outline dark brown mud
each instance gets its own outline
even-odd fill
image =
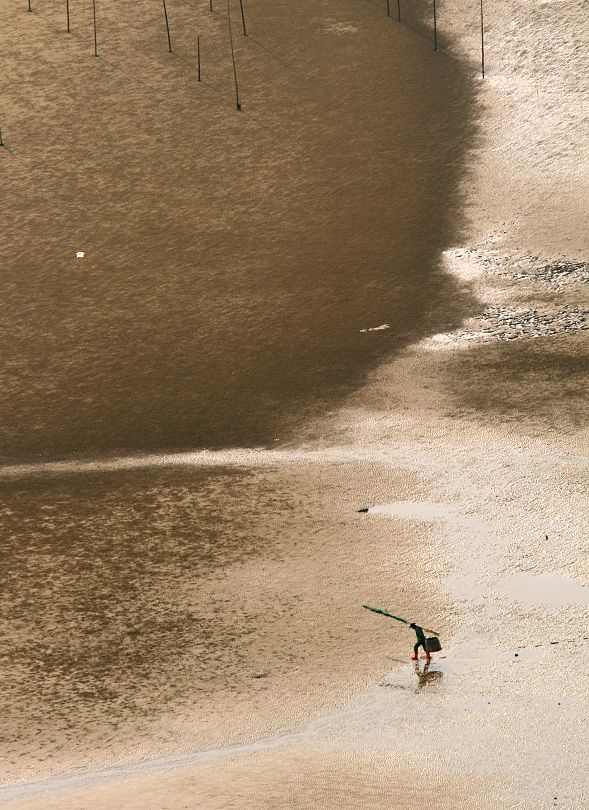
[[[2,5],[2,49],[12,68],[3,72],[3,129],[8,148],[2,155],[3,236],[0,356],[2,360],[0,451],[5,459],[60,456],[78,452],[267,445],[295,435],[296,427],[360,385],[371,367],[421,336],[454,327],[474,306],[438,266],[440,251],[458,238],[462,224],[460,184],[475,135],[473,78],[454,58],[432,52],[429,40],[388,19],[377,5],[325,0],[319,3],[248,2],[249,37],[235,37],[243,113],[235,112],[224,9],[209,13],[207,4],[170,6],[174,53],[169,55],[160,11],[139,3],[127,8],[107,1],[99,7],[99,58],[94,57],[89,9],[76,10],[69,37],[56,7],[35,3],[35,14]],[[203,39],[203,83],[195,81],[195,38]],[[390,327],[376,333],[359,331],[384,324]]]
[[[477,306],[440,267],[440,252],[459,238],[462,226],[461,182],[476,133],[473,77],[454,60],[431,51],[431,42],[386,18],[383,7],[346,1],[247,2],[250,37],[235,42],[243,112],[235,111],[224,8],[169,3],[174,53],[168,54],[161,11],[144,2],[131,6],[98,2],[99,57],[93,57],[90,5],[73,9],[72,35],[64,34],[65,17],[54,4],[34,3],[34,15],[0,0],[0,43],[9,69],[3,72],[2,235],[0,453],[7,462],[122,451],[260,445],[297,438],[301,424],[334,409],[380,361],[426,334],[450,329]],[[367,596],[418,610],[415,553],[423,539],[419,531],[392,536],[383,524],[366,525],[354,509],[368,503],[415,496],[421,484],[414,476],[360,465],[348,470],[326,457],[324,466],[251,471],[155,470],[4,483],[2,561],[7,583],[3,593],[3,750],[7,779],[22,782],[48,775],[262,736],[300,724],[372,680],[382,634],[358,612]],[[195,36],[203,46],[203,83],[195,78]],[[428,590],[429,607],[440,595]]]

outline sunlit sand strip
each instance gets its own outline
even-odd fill
[[[38,781],[0,788],[0,806],[16,800],[62,790],[86,787],[116,779],[153,774],[161,771],[218,761],[240,754],[254,753],[272,749],[303,739],[302,731],[280,736],[269,737],[241,745],[231,746],[203,751],[180,754],[168,757],[155,758],[99,770],[67,775],[61,775]]]
[[[393,465],[407,467],[420,466],[414,452],[413,444],[400,443],[395,446],[353,444],[315,448],[311,446],[283,449],[247,448],[236,448],[221,450],[203,450],[172,453],[155,453],[118,456],[103,456],[98,458],[66,459],[42,462],[32,462],[0,466],[0,480],[14,480],[47,475],[71,475],[91,473],[189,467],[200,468],[253,468],[274,467],[300,463],[331,464],[348,463]],[[355,422],[351,427],[360,434],[371,431],[379,422],[364,418]],[[584,456],[569,453],[569,463],[585,462]],[[386,511],[372,507],[371,512]]]
[[[313,451],[309,450],[267,450],[262,448],[246,449],[237,449],[210,451],[206,450],[175,453],[151,454],[142,454],[96,459],[65,460],[0,466],[0,479],[14,479],[37,475],[56,475],[179,467],[254,467],[271,466],[299,462],[360,461],[368,454],[358,453],[351,449],[339,448]]]
[[[0,478],[19,478],[33,475],[52,474],[58,475],[63,474],[113,471],[186,466],[212,467],[225,466],[254,466],[271,465],[286,461],[298,460],[303,454],[259,449],[235,450],[186,452],[181,453],[143,454],[88,460],[67,460],[11,465],[0,468]]]

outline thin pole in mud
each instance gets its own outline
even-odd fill
[[[401,21],[401,5],[400,0],[397,0],[398,20],[400,23]]]
[[[240,4],[241,17],[242,19],[243,33],[244,36],[247,36],[246,24],[245,17],[244,13],[243,0],[239,0]]]
[[[96,13],[96,0],[93,0],[93,17],[94,39],[94,54],[96,58],[98,56],[97,45],[97,36]]]
[[[213,12],[213,0],[210,0],[209,7],[210,12]]]
[[[169,23],[166,4],[165,0],[162,0],[166,26],[167,35],[169,50],[170,53],[172,53],[172,45],[170,31]]]
[[[4,145],[2,137],[2,132],[0,128],[0,147],[3,147]]]
[[[481,60],[482,78],[485,79],[485,61],[484,38],[484,19],[483,0],[480,0],[480,16],[481,38]]]
[[[433,0],[433,21],[434,43],[434,48],[433,46],[434,51],[437,51],[437,25],[436,4],[436,0]]]
[[[387,0],[387,16],[390,17],[390,0]]]
[[[236,98],[236,107],[237,111],[241,111],[241,106],[239,96],[238,80],[232,35],[230,4],[230,0],[227,0],[228,26],[232,61],[234,77]]]
[[[70,33],[70,4],[69,0],[66,0],[66,6],[67,26],[67,32]]]
[[[31,0],[28,0],[28,12],[32,13]]]
[[[200,41],[200,37],[197,37],[197,65],[198,77],[198,81],[201,82],[201,54]]]

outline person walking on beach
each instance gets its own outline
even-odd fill
[[[423,628],[414,622],[409,623],[409,620],[395,615],[385,610],[364,604],[364,608],[373,612],[387,616],[405,624],[412,628],[416,632],[417,642],[414,646],[414,653],[411,659],[417,662],[419,646],[423,647],[425,654],[425,659],[429,662],[431,659],[430,652],[427,647],[434,652],[440,651],[442,647],[438,638],[439,634],[435,631],[428,628]],[[431,633],[433,636],[427,639],[427,646],[425,632]]]
[[[419,626],[412,622],[409,626],[416,632],[417,641],[414,647],[414,653],[411,657],[411,660],[418,660],[418,652],[420,645],[424,649],[426,661],[431,659],[431,655],[426,649],[426,639],[425,634],[423,628]]]

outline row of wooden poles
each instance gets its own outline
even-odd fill
[[[481,47],[481,71],[483,79],[485,75],[485,52],[484,29],[484,0],[480,0],[480,25]],[[433,49],[438,50],[437,27],[437,0],[432,0],[433,26]],[[169,53],[173,52],[168,14],[165,0],[162,0],[169,48]],[[98,57],[97,40],[96,13],[96,0],[92,0],[93,6],[94,53]],[[236,75],[231,24],[231,17],[229,0],[227,0],[228,22],[234,72]],[[239,1],[243,31],[243,35],[247,37],[247,32],[243,0]],[[67,33],[70,33],[70,0],[66,0]],[[397,6],[397,21],[402,22],[401,9],[401,0],[396,0]],[[391,17],[391,0],[386,0],[387,16]],[[214,12],[213,4],[214,0],[209,0],[209,11]],[[31,0],[28,0],[28,10],[32,13]],[[198,61],[199,75],[199,81],[201,80],[200,71],[200,57]],[[200,55],[200,45],[197,39],[197,50]],[[236,93],[238,97],[237,81],[236,77]]]
[[[238,77],[234,50],[230,4],[230,0],[227,0],[228,29],[235,89],[236,109],[241,112]],[[485,76],[485,52],[484,29],[484,0],[480,0],[480,25],[481,47],[481,72],[483,79]],[[172,41],[166,0],[162,0],[169,52],[173,53]],[[433,0],[433,49],[438,50],[437,25],[437,0]],[[94,55],[98,56],[97,22],[96,11],[96,0],[92,0],[93,13]],[[201,50],[200,37],[197,37],[197,73],[198,81],[201,82]],[[247,31],[243,0],[239,0],[243,35],[247,37]],[[66,0],[66,12],[67,32],[71,33],[70,20],[70,0]],[[396,0],[397,6],[397,20],[401,23],[401,0]],[[391,17],[391,0],[386,0],[387,16]],[[213,0],[209,0],[209,11],[214,12]],[[4,146],[1,128],[0,130],[0,147]],[[28,0],[28,11],[32,13],[31,0]]]
[[[230,46],[236,98],[236,110],[241,111],[237,70],[233,42],[230,2],[227,0],[227,8],[228,26]],[[165,0],[162,0],[165,20],[169,51],[171,54],[173,51],[169,22],[166,4]],[[201,82],[201,54],[200,37],[197,37],[197,73],[198,81]],[[243,33],[243,36],[247,36],[247,31],[243,0],[239,0],[240,9]],[[214,11],[213,4],[213,0],[209,0],[209,8],[210,12]]]
[[[231,55],[234,79],[236,100],[236,110],[241,111],[238,79],[233,40],[232,22],[231,17],[230,0],[227,0],[227,6],[228,26]],[[98,58],[98,45],[96,0],[92,0],[93,20],[94,52],[94,56]],[[166,4],[166,0],[162,0],[169,52],[173,52],[171,33],[168,12]],[[200,37],[197,37],[197,69],[198,81],[201,82],[201,54]],[[241,19],[243,32],[243,36],[247,36],[247,28],[243,0],[239,0]],[[70,6],[70,0],[66,0],[66,27],[67,33],[71,33]],[[213,4],[215,0],[209,0],[209,8],[210,12],[214,11]],[[28,11],[32,13],[32,7],[31,0],[28,0]],[[0,146],[3,146],[1,134],[0,129]]]

